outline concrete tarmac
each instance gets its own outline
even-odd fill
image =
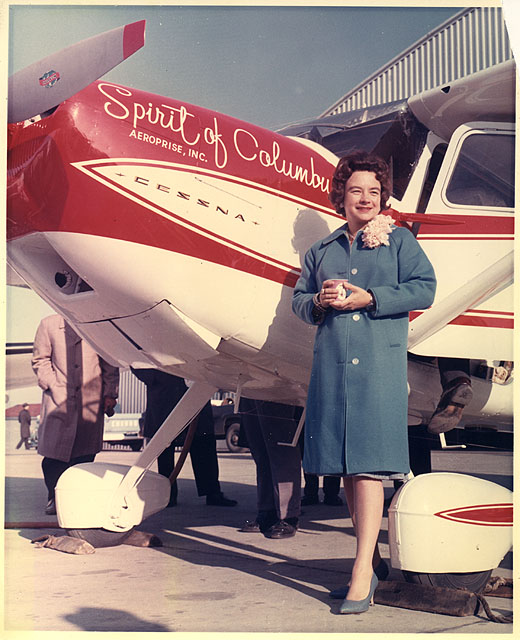
[[[255,466],[249,454],[230,454],[219,445],[220,482],[226,495],[239,501],[236,507],[210,507],[197,495],[189,459],[179,477],[179,504],[147,519],[137,528],[158,535],[164,543],[161,548],[141,548],[125,545],[97,549],[92,555],[72,555],[30,544],[32,540],[45,534],[63,535],[67,532],[57,529],[56,518],[44,515],[46,493],[41,474],[41,457],[33,450],[15,450],[19,425],[8,425],[6,443],[6,521],[4,562],[5,594],[3,638],[24,631],[176,632],[208,632],[280,634],[311,633],[325,636],[331,633],[464,633],[513,634],[513,625],[492,623],[483,612],[463,618],[378,605],[361,615],[338,615],[340,601],[330,600],[328,591],[347,582],[355,553],[352,524],[345,507],[318,505],[304,507],[297,536],[283,540],[271,540],[258,533],[239,533],[240,524],[256,515]],[[450,450],[433,453],[434,470],[467,472],[512,487],[512,454]],[[137,455],[129,450],[101,451],[96,460],[130,465]],[[487,599],[494,613],[505,614],[512,612],[512,600],[491,597]],[[512,577],[512,553],[508,553],[493,575]],[[380,538],[382,556],[389,559],[386,510]],[[403,580],[400,570],[392,569],[388,579]],[[41,523],[37,529],[19,524],[14,529],[10,523]],[[394,488],[385,482],[385,494],[390,498]]]

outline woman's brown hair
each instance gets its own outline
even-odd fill
[[[381,209],[384,210],[390,208],[387,202],[391,195],[391,184],[389,167],[383,159],[377,156],[364,151],[355,151],[341,158],[337,166],[332,179],[332,187],[329,195],[329,199],[338,214],[345,216],[344,208],[345,188],[346,183],[353,173],[357,171],[366,171],[373,172],[381,185]]]

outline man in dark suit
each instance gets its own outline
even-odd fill
[[[209,401],[202,409],[197,418],[197,426],[190,450],[190,457],[199,496],[206,496],[206,504],[212,506],[235,506],[237,501],[229,499],[222,493],[219,481],[219,471],[211,405]],[[146,384],[147,396],[147,405],[144,426],[144,438],[151,438],[157,431],[187,390],[187,386],[182,378],[154,369],[131,369],[135,376]],[[176,443],[174,440],[158,458],[158,469],[160,474],[169,477],[174,469],[174,455]],[[167,506],[175,506],[177,502],[178,490],[176,481],[171,486],[170,502]],[[177,442],[182,439],[181,435]]]
[[[25,450],[30,448],[29,442],[30,436],[31,415],[28,409],[29,405],[25,402],[22,409],[19,413],[18,418],[20,425],[20,440],[16,447],[17,450],[25,443]]]
[[[240,531],[245,532],[262,532],[266,538],[281,539],[294,536],[297,531],[300,512],[301,472],[301,457],[299,447],[285,446],[279,443],[291,442],[295,434],[302,411],[300,407],[242,397],[240,401],[241,424],[244,429],[249,447],[256,466],[257,484],[257,515],[255,520],[245,522]]]

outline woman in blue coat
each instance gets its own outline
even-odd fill
[[[409,229],[395,226],[391,217],[384,214],[390,194],[388,167],[382,159],[364,152],[356,152],[341,159],[334,174],[330,199],[337,212],[346,217],[346,224],[311,247],[307,254],[293,295],[293,310],[305,322],[318,325],[307,403],[303,468],[306,473],[343,476],[346,496],[357,539],[357,550],[350,583],[343,591],[347,595],[341,607],[341,613],[359,613],[367,610],[378,582],[374,567],[383,573],[377,543],[383,508],[383,479],[402,479],[409,471],[407,428],[407,343],[409,311],[429,307],[433,302],[436,282],[432,266]]]

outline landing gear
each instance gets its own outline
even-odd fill
[[[127,531],[121,532],[115,532],[100,528],[88,528],[84,529],[67,529],[67,534],[72,537],[84,540],[91,544],[93,547],[98,548],[116,546],[124,543],[133,530],[133,528]]]
[[[411,583],[418,584],[456,589],[461,589],[476,593],[480,592],[484,589],[492,574],[492,569],[486,571],[466,573],[420,573],[403,570],[402,572],[406,581]]]

